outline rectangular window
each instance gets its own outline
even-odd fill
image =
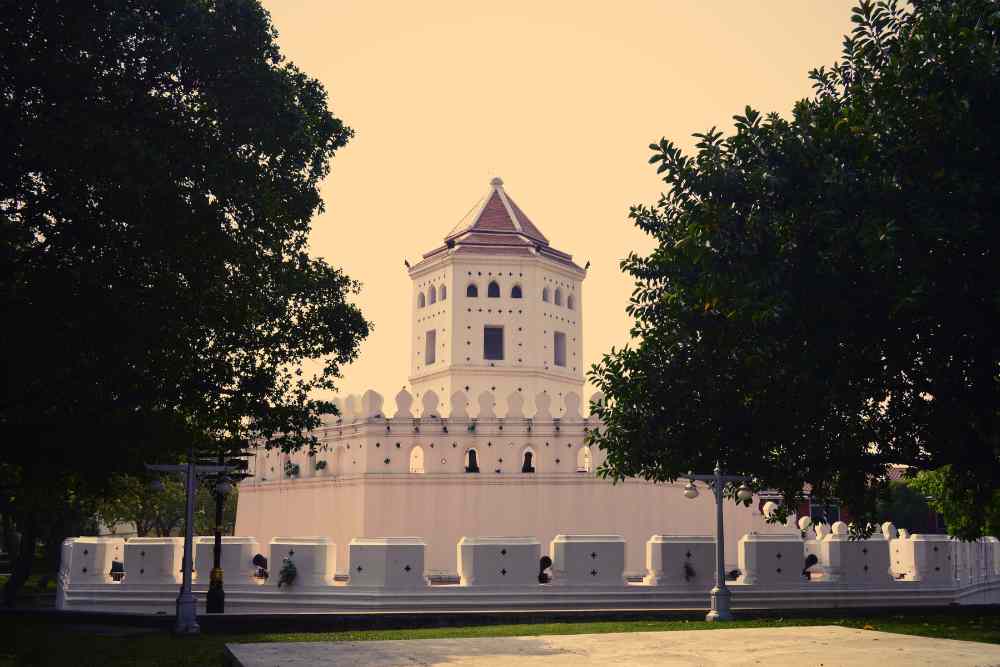
[[[554,332],[554,364],[557,366],[566,367],[566,337],[564,333],[560,332]]]
[[[436,330],[427,330],[425,338],[425,364],[429,365],[434,363],[436,360]]]
[[[488,360],[504,360],[503,327],[497,326],[486,326],[484,329],[484,358]]]

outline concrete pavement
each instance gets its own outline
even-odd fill
[[[831,626],[801,627],[507,637],[349,642],[318,642],[227,644],[234,663],[243,667],[294,667],[338,665],[391,667],[432,665],[497,667],[515,664],[519,667],[600,665],[657,666],[711,666],[764,665],[768,667],[817,665],[824,667],[856,666],[929,665],[944,667],[1000,665],[1000,645],[912,636]]]

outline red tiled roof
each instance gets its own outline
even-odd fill
[[[477,203],[445,238],[445,244],[423,255],[424,260],[452,248],[456,252],[490,254],[526,255],[538,254],[577,268],[570,255],[550,247],[548,240],[535,225],[506,193],[501,179],[493,178],[489,193]]]

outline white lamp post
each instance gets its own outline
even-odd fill
[[[737,498],[745,502],[753,499],[753,492],[746,483],[747,478],[740,476],[724,475],[718,462],[712,475],[698,475],[691,473],[687,474],[688,482],[684,489],[685,498],[694,499],[700,494],[693,482],[700,481],[708,483],[713,490],[716,503],[716,531],[715,535],[716,561],[715,586],[710,590],[711,608],[705,619],[710,622],[731,620],[730,602],[731,594],[726,584],[724,557],[723,494],[726,483],[739,481],[741,485],[737,491]]]

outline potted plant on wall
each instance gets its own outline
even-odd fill
[[[317,460],[314,465],[315,471],[324,471],[327,467],[327,460]]]
[[[286,461],[284,465],[284,471],[286,476],[290,478],[298,477],[300,473],[300,465],[291,461]]]

